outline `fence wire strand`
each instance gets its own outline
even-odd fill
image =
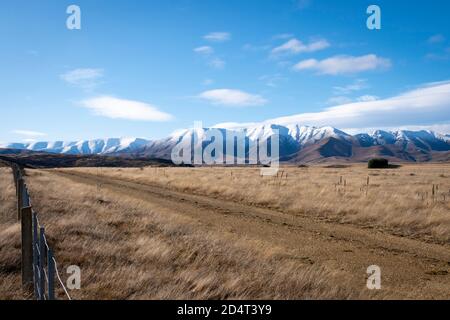
[[[68,300],[72,300],[72,299],[62,279],[61,278],[56,259],[52,256],[52,260],[54,264],[54,271],[59,283],[63,290]],[[39,266],[33,263],[33,269],[36,279],[34,279],[35,285],[37,292],[41,292],[41,287],[39,284],[41,279],[40,268]],[[16,188],[21,187],[17,185],[17,179],[23,179],[23,174],[22,170],[18,165],[14,164],[13,166]],[[31,206],[31,200],[27,186],[24,183],[24,200],[28,200],[27,201],[26,205]],[[35,243],[34,245],[37,255],[39,259],[43,259],[42,254],[38,243]],[[38,218],[37,214],[33,209],[33,213],[35,214],[35,219],[37,230],[40,230],[42,226],[41,225]],[[51,250],[48,242],[44,232],[43,237],[43,241],[47,252]],[[43,272],[46,283],[49,283],[48,275],[44,267]],[[48,300],[48,298],[44,293],[42,297],[35,297],[38,298],[43,298],[44,300]],[[38,234],[38,240],[40,237]]]
[[[66,295],[69,300],[73,300],[72,299],[63,283],[63,281],[62,281],[58,270],[57,263],[54,257],[53,259],[55,266],[55,271],[57,278],[61,285]]]
[[[60,275],[57,263],[55,258],[53,257],[52,259],[54,263],[55,267],[55,273],[57,277],[58,281],[62,288],[64,292],[68,299],[68,300],[72,300],[72,299],[61,278]],[[44,242],[44,246],[45,245],[47,250],[50,250],[45,233],[43,238]],[[36,219],[38,230],[41,228],[41,225],[37,216],[37,213],[36,215]],[[44,269],[44,273],[48,284],[48,279],[46,271]],[[36,246],[39,253],[40,256],[39,246]]]

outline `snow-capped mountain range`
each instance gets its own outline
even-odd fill
[[[377,130],[371,134],[363,134],[351,135],[332,127],[311,127],[298,124],[281,125],[264,123],[244,127],[220,128],[224,135],[240,132],[249,140],[266,139],[274,134],[274,130],[278,130],[280,137],[280,155],[287,161],[318,161],[328,158],[347,158],[361,161],[374,156],[383,156],[394,159],[408,161],[427,161],[435,159],[436,153],[440,161],[450,159],[450,135],[443,135],[430,131],[408,131],[404,130],[388,131]],[[119,155],[142,156],[169,159],[173,147],[181,141],[192,141],[189,139],[195,132],[201,139],[210,128],[179,130],[165,139],[152,140],[132,138],[84,140],[75,142],[65,142],[61,141],[53,142],[15,143],[0,145],[0,148],[14,149],[53,153],[77,155]]]
[[[66,142],[62,141],[50,142],[17,143],[13,143],[4,145],[0,145],[3,148],[25,150],[40,152],[67,154],[78,154],[82,155],[105,154],[118,153],[124,151],[130,151],[139,149],[149,143],[150,141],[144,139],[134,138],[110,138],[108,139],[84,140],[73,142]]]

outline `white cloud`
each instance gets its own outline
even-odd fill
[[[278,47],[272,49],[272,55],[274,56],[286,54],[290,54],[309,53],[325,49],[329,47],[330,45],[328,41],[324,39],[321,39],[305,44],[301,41],[297,39],[292,39]]]
[[[275,40],[279,40],[279,39],[283,40],[291,38],[295,37],[293,36],[295,35],[288,33],[281,33],[283,34],[278,34],[273,36],[272,38]]]
[[[81,68],[72,70],[60,75],[61,79],[72,85],[88,90],[92,89],[99,84],[99,80],[103,77],[104,73],[103,69]]]
[[[448,125],[450,122],[450,81],[432,83],[424,85],[418,88],[390,98],[376,100],[362,101],[331,107],[319,112],[301,114],[269,120],[268,122],[280,124],[299,123],[306,125],[322,126],[327,125],[334,126],[338,128],[368,128],[401,127]]]
[[[248,43],[241,48],[245,51],[253,52],[266,51],[270,49],[272,47],[269,45],[256,45]]]
[[[212,32],[202,37],[206,40],[214,42],[223,42],[227,41],[231,39],[231,34],[227,32]]]
[[[385,58],[379,57],[374,54],[367,55],[355,57],[356,56],[336,56],[322,60],[310,59],[301,61],[293,67],[295,71],[309,70],[314,70],[321,74],[335,75],[344,74],[353,74],[366,71],[389,68],[391,64],[390,60]]]
[[[259,77],[258,80],[262,81],[264,82],[266,86],[276,88],[274,87],[278,87],[279,82],[285,81],[288,79],[279,74],[274,74],[270,75],[264,75]]]
[[[368,88],[367,80],[365,79],[356,79],[354,82],[348,85],[344,86],[337,86],[333,87],[333,93],[339,95],[345,94],[349,94],[353,92],[362,90]]]
[[[425,56],[425,59],[433,61],[446,61],[450,59],[450,51],[448,47],[445,52],[439,53],[430,53]]]
[[[194,52],[202,56],[205,60],[208,66],[215,69],[222,69],[224,68],[226,64],[224,60],[213,55],[214,54],[214,50],[212,47],[208,46],[202,46],[194,49]]]
[[[204,79],[202,83],[204,86],[209,86],[213,84],[214,84],[215,81],[212,79]]]
[[[25,130],[13,130],[12,133],[24,136],[31,138],[36,137],[40,137],[47,136],[47,134],[45,133],[35,131]]]
[[[428,39],[428,43],[432,44],[441,43],[445,41],[445,37],[441,34],[437,34],[432,36]]]
[[[244,92],[239,90],[227,89],[218,89],[202,92],[198,97],[205,100],[217,105],[234,106],[258,106],[266,104],[267,100],[260,96]]]
[[[214,49],[212,47],[208,46],[202,46],[194,49],[194,53],[195,52],[199,54],[205,55],[209,55],[214,53]]]
[[[121,99],[109,96],[102,96],[82,101],[82,106],[92,110],[97,115],[115,119],[122,119],[144,121],[153,121],[158,122],[171,120],[173,117],[169,114],[159,111],[157,107],[143,102]]]
[[[357,97],[357,101],[364,102],[375,101],[379,99],[379,97],[372,95],[364,95],[362,96],[358,98]]]
[[[327,102],[328,105],[340,105],[349,104],[353,102],[364,102],[375,101],[379,99],[379,97],[372,95],[364,95],[354,99],[347,96],[335,96],[328,99]]]
[[[103,77],[103,70],[101,69],[91,69],[88,68],[84,69],[78,69],[72,70],[66,73],[61,76],[64,80],[70,83],[76,83],[80,81],[86,80],[97,79],[101,77]]]
[[[211,60],[208,63],[209,66],[215,69],[223,69],[225,67],[226,63],[225,61],[219,58],[215,58]]]
[[[334,96],[336,97],[332,97],[327,100],[327,105],[340,105],[347,104],[352,102],[354,101],[350,98],[345,96]]]

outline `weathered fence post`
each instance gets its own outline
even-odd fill
[[[23,184],[22,193],[22,208],[27,207],[31,206],[30,205],[28,190],[27,186],[24,182]]]
[[[18,221],[21,221],[21,213],[23,201],[22,197],[23,193],[23,179],[19,177],[18,182],[18,196],[17,201],[18,201],[17,205],[18,209]]]
[[[39,276],[39,264],[38,243],[38,224],[37,215],[34,211],[32,215],[33,219],[33,240],[32,238],[33,246],[33,266],[34,282],[33,280],[34,286],[34,294],[36,299],[40,298],[39,297],[38,284],[40,283],[38,282]]]
[[[53,252],[50,248],[47,253],[47,264],[48,284],[48,300],[55,300],[54,288],[55,270],[55,266],[53,258]]]
[[[13,174],[15,187],[16,189],[16,197],[18,193],[17,186],[17,182],[18,178],[16,165],[14,164],[12,164],[11,167]]]
[[[27,186],[24,181],[22,169],[16,164],[10,164],[13,171],[15,186],[16,184],[18,218],[21,225],[21,258],[22,284],[24,290],[34,291],[35,298],[39,300],[55,300],[55,278],[57,274],[56,264],[52,250],[48,246],[45,234],[45,228],[39,226],[37,215],[32,209],[31,202]],[[62,285],[69,299],[71,299],[64,286]]]
[[[22,208],[25,207],[27,207],[27,186],[24,180],[22,191]]]
[[[22,282],[24,289],[31,289],[33,282],[33,274],[32,265],[33,261],[32,226],[32,207],[24,207],[21,211],[21,218],[22,256]]]
[[[40,227],[39,248],[39,257],[40,255],[39,262],[39,274],[40,272],[39,281],[39,299],[44,301],[45,297],[45,269],[44,271],[45,265],[45,253],[46,249],[44,237],[45,237],[45,229],[44,227]]]

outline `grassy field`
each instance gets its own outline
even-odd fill
[[[425,238],[432,241],[450,242],[450,164],[422,164],[420,165],[405,165],[397,169],[383,170],[369,170],[363,165],[340,168],[317,167],[298,168],[288,167],[282,169],[278,177],[260,177],[259,169],[213,168],[182,168],[108,169],[70,169],[118,178],[141,183],[151,183],[185,192],[207,195],[258,206],[273,208],[296,215],[307,215],[318,216],[346,223],[352,223],[381,228],[404,236]]]
[[[47,226],[48,241],[55,249],[60,266],[79,265],[83,271],[83,292],[73,292],[74,298],[91,299],[230,299],[255,298],[304,299],[357,297],[357,293],[332,285],[334,272],[304,264],[281,259],[277,247],[261,242],[241,240],[226,234],[210,232],[200,227],[194,220],[174,212],[169,216],[156,210],[148,203],[103,189],[99,192],[98,187],[74,183],[67,179],[41,171],[28,171],[28,179],[34,206],[40,213],[40,222]]]
[[[82,271],[82,290],[70,292],[75,299],[331,299],[450,298],[450,225],[449,164],[433,165],[406,165],[397,169],[371,171],[360,165],[348,167],[329,167],[283,168],[278,177],[260,177],[257,168],[126,168],[118,169],[80,168],[49,170],[27,170],[27,180],[34,208],[39,214],[41,224],[45,225],[49,242],[53,249],[64,279],[66,266],[79,265]],[[9,169],[0,169],[1,202],[0,231],[0,273],[3,280],[0,284],[0,299],[20,299],[20,256],[19,227],[15,220],[14,187]],[[383,267],[383,291],[369,291],[365,286],[366,268],[375,262]]]
[[[11,170],[5,167],[0,167],[0,280],[0,299],[24,299],[21,289],[20,244],[20,227],[17,221],[16,197]]]

